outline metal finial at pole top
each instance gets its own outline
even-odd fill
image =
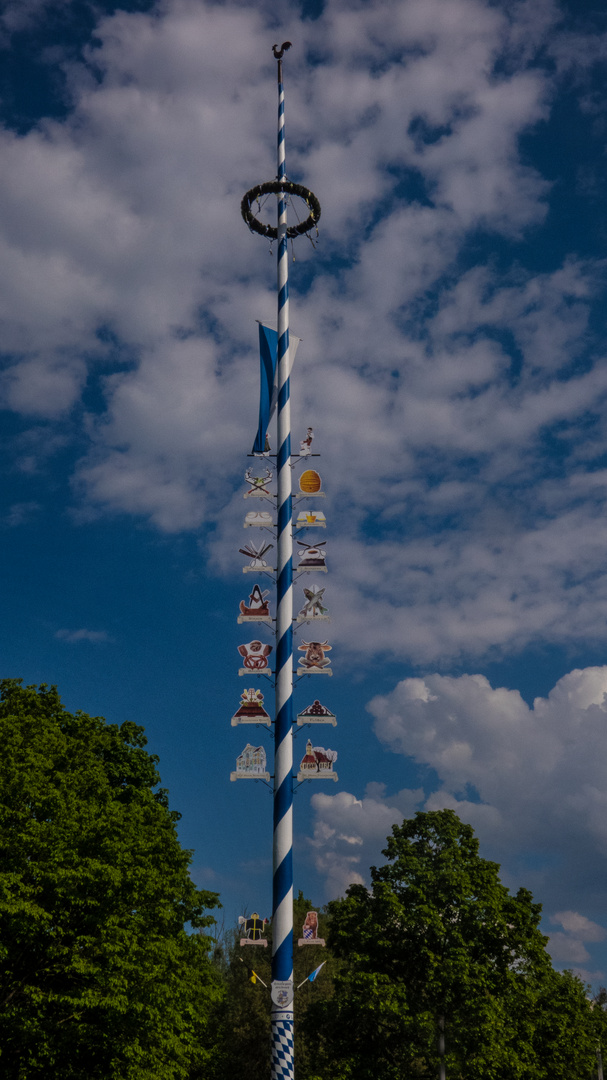
[[[273,47],[273,54],[278,63],[278,82],[282,84],[282,58],[285,52],[292,47],[292,43],[288,41],[284,42],[279,51],[276,43]]]

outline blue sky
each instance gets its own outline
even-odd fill
[[[338,785],[303,785],[296,794],[296,885],[320,904],[367,875],[392,824],[422,808],[452,807],[478,831],[483,854],[499,861],[508,886],[527,885],[542,904],[555,963],[580,971],[593,985],[607,981],[607,724],[606,430],[605,177],[607,18],[600,4],[456,0],[296,3],[82,3],[7,2],[0,18],[0,248],[3,675],[58,684],[67,707],[144,724],[193,861],[197,883],[220,891],[228,924],[244,909],[271,912],[271,798],[262,786],[228,781],[248,734],[229,726],[240,697],[238,607],[253,581],[242,573],[243,478],[257,422],[256,319],[273,320],[275,263],[264,240],[247,233],[238,209],[244,191],[275,174],[275,40],[294,42],[285,62],[288,173],[315,191],[323,207],[318,249],[299,240],[291,268],[291,326],[301,340],[292,382],[294,438],[313,425],[326,502],[333,678],[300,683],[298,707],[318,697],[339,716],[325,741],[338,752]]]

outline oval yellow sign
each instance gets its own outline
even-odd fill
[[[300,489],[303,493],[309,494],[318,492],[321,488],[321,479],[319,473],[312,469],[303,471],[299,481]]]

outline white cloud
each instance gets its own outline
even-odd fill
[[[581,941],[596,942],[604,940],[607,935],[607,930],[602,926],[593,922],[579,913],[574,911],[557,912],[551,917],[551,921],[562,926],[565,931],[576,936]]]
[[[368,881],[368,867],[381,861],[380,852],[393,824],[419,810],[453,809],[462,820],[472,825],[480,841],[481,855],[502,863],[501,879],[514,891],[524,884],[548,913],[550,950],[556,962],[599,980],[602,972],[586,966],[607,936],[607,930],[591,916],[603,913],[604,890],[607,885],[607,794],[604,764],[607,753],[607,666],[573,670],[559,680],[547,698],[537,698],[530,708],[515,689],[493,688],[481,674],[452,677],[437,674],[402,680],[390,694],[378,696],[369,703],[376,735],[385,746],[435,773],[438,783],[430,779],[425,790],[405,790],[388,797],[384,783],[368,784],[363,800],[348,792],[312,796],[316,828],[311,842],[316,869],[325,878],[328,896],[340,895],[352,881]]]
[[[90,424],[95,434],[96,448],[78,468],[74,485],[95,505],[132,514],[150,515],[159,528],[168,532],[194,528],[206,517],[210,503],[212,514],[226,500],[225,471],[234,440],[243,429],[247,411],[247,396],[240,393],[247,383],[228,362],[220,373],[215,370],[216,358],[212,343],[189,339],[184,341],[164,340],[156,349],[145,352],[136,371],[114,376],[107,380],[107,395],[111,405],[110,415]],[[218,427],[216,421],[223,411],[225,394],[233,401],[233,415]]]
[[[547,698],[537,698],[530,709],[517,691],[491,687],[486,678],[477,674],[454,678],[435,674],[427,676],[420,691],[420,680],[403,680],[390,695],[375,698],[369,705],[378,738],[390,748],[436,770],[442,786],[428,797],[427,807],[451,806],[477,829],[482,841],[501,857],[511,861],[526,851],[535,853],[543,866],[537,877],[555,900],[586,889],[586,907],[595,907],[607,873],[607,829],[604,812],[607,801],[603,764],[607,747],[607,666],[574,670],[559,680]],[[575,928],[562,912],[558,919],[566,930]],[[471,790],[477,794],[478,802],[467,793]],[[578,924],[578,937],[586,924]]]
[[[2,199],[5,210],[2,250],[6,259],[8,342],[15,349],[56,340],[66,347],[90,340],[99,321],[109,321],[125,340],[150,342],[174,326],[191,326],[197,305],[221,312],[230,304],[229,334],[238,341],[260,293],[253,240],[248,242],[237,209],[242,190],[270,168],[274,95],[263,10],[176,2],[165,5],[161,16],[119,12],[99,25],[96,35],[102,46],[88,52],[89,64],[101,74],[101,82],[90,79],[83,68],[71,67],[74,113],[62,124],[48,122],[23,138],[4,133]],[[390,158],[425,170],[427,152],[406,135],[410,120],[421,112],[435,125],[449,125],[457,115],[457,129],[432,149],[428,170],[434,183],[446,183],[454,167],[440,158],[455,145],[458,162],[479,180],[512,171],[514,199],[501,196],[494,224],[515,218],[522,196],[516,150],[504,133],[534,123],[542,111],[542,87],[530,84],[509,117],[509,88],[518,86],[518,75],[503,79],[501,97],[489,78],[490,63],[505,40],[505,18],[474,0],[455,0],[449,5],[411,0],[396,17],[393,5],[384,3],[364,12],[329,4],[325,18],[301,25],[302,45],[290,55],[293,168],[303,168],[312,184],[318,183],[325,207],[323,228],[339,236],[345,186],[353,176],[352,211],[358,216],[393,184],[383,166]],[[463,229],[458,214],[395,206],[395,215],[414,224],[407,258],[419,256],[429,281],[443,270]],[[468,136],[484,115],[500,146],[500,161],[486,165],[485,139]],[[305,49],[320,46],[332,55],[331,63],[316,68],[305,65]],[[377,242],[368,249],[366,267],[391,269]],[[367,67],[383,54],[384,38],[393,58],[379,78]],[[404,294],[392,264],[393,304],[401,305]],[[522,217],[535,215],[541,179]],[[421,45],[403,66],[395,58]],[[326,158],[336,150],[337,130],[341,161]],[[325,108],[328,79],[332,109]],[[386,232],[398,244],[398,228]],[[474,221],[489,213],[484,206]]]
[[[4,524],[10,528],[18,527],[28,521],[41,510],[41,505],[33,501],[28,502],[14,503],[8,510],[4,518]]]
[[[602,977],[602,972],[589,972],[579,966],[591,959],[590,954],[584,943],[597,943],[603,941],[607,935],[605,928],[587,918],[576,911],[564,911],[556,913],[550,917],[550,922],[562,926],[565,932],[553,932],[549,934],[548,949],[555,961],[573,969],[585,981],[595,982]]]
[[[524,505],[512,506],[507,498],[482,506],[482,486],[462,494],[466,502],[477,514],[474,529],[470,526],[433,535],[407,536],[381,543],[355,539],[334,541],[330,553],[332,615],[335,620],[335,636],[354,653],[381,651],[389,655],[405,657],[419,664],[461,656],[481,655],[491,648],[518,650],[535,640],[578,644],[586,639],[602,640],[607,619],[607,580],[604,575],[605,513],[604,494],[597,482],[593,500],[574,505],[575,476],[563,484],[574,498],[565,511],[538,521],[529,521]],[[461,489],[440,486],[431,495],[427,513],[460,515]],[[402,500],[413,508],[421,505],[415,490]],[[541,505],[543,488],[535,489],[536,506]],[[561,507],[566,494],[561,490]],[[554,496],[547,490],[546,501]]]
[[[551,955],[556,962],[563,963],[568,967],[577,966],[584,963],[590,959],[590,955],[582,942],[560,932],[550,934],[548,947]]]
[[[67,7],[71,0],[7,0],[0,18],[0,29],[2,33],[8,40],[13,33],[23,30],[38,17],[51,5]]]
[[[369,858],[375,859],[393,824],[413,814],[423,796],[423,790],[412,791],[404,789],[392,798],[386,798],[384,784],[370,783],[367,787],[364,798],[360,800],[348,792],[340,792],[333,796],[322,793],[313,794],[311,801],[315,814],[314,834],[308,842],[316,869],[326,881],[327,898],[343,895],[350,884],[366,882],[368,876]]]
[[[69,630],[64,628],[56,631],[54,635],[56,639],[70,643],[78,643],[84,641],[96,644],[99,643],[109,643],[114,641],[106,631],[96,631],[83,628],[75,630]]]
[[[86,376],[86,369],[84,363],[78,359],[51,361],[48,356],[24,360],[8,368],[0,377],[0,401],[3,406],[24,415],[50,419],[63,416],[79,398]]]
[[[384,0],[364,6],[329,0],[320,19],[302,21],[295,6],[271,7],[169,0],[149,14],[120,12],[101,20],[84,61],[67,66],[73,109],[63,121],[45,121],[25,135],[0,131],[0,308],[6,364],[0,378],[0,403],[26,417],[39,418],[89,441],[72,481],[81,516],[119,512],[144,517],[168,533],[217,522],[218,546],[232,527],[223,517],[256,425],[255,318],[274,317],[274,265],[259,238],[247,234],[238,210],[245,189],[274,173],[275,82],[269,41],[284,35],[296,41],[286,63],[289,172],[315,189],[323,207],[319,252],[300,241],[292,277],[292,325],[303,339],[293,380],[295,432],[313,422],[326,463],[326,488],[341,493],[331,512],[336,627],[351,651],[390,651],[418,662],[519,647],[529,640],[605,639],[607,598],[603,577],[603,491],[583,484],[605,455],[605,357],[590,352],[589,320],[602,268],[573,258],[545,273],[493,266],[483,255],[464,273],[457,259],[478,231],[511,239],[542,228],[551,186],[520,154],[519,139],[547,117],[559,84],[534,51],[560,40],[552,3],[517,3],[504,10],[477,0]],[[556,496],[548,435],[575,467]],[[106,411],[80,417],[87,379],[100,391]],[[22,470],[42,468],[43,453],[19,451]],[[315,259],[309,290],[297,291]]]

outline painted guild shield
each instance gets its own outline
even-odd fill
[[[244,573],[257,571],[270,572],[274,573],[273,568],[269,567],[263,557],[274,545],[263,541],[258,544],[250,541],[239,549],[239,553],[245,555],[251,559],[250,563],[242,569]]]
[[[261,936],[269,920],[260,918],[256,911],[250,917],[240,916],[238,921],[243,930],[245,936],[240,939],[240,946],[252,945],[256,946],[267,947],[267,940]]]
[[[304,652],[304,656],[299,658],[299,664],[304,671],[308,673],[321,673],[332,674],[328,669],[332,661],[326,657],[326,653],[333,648],[327,641],[322,642],[318,641],[302,641],[302,644],[298,646],[298,651]]]
[[[305,571],[318,570],[326,572],[326,540],[314,545],[309,544],[297,538],[297,542],[300,547],[299,557],[300,559],[296,569]]]
[[[272,514],[267,511],[250,511],[245,515],[244,527],[272,527],[274,523]]]
[[[333,770],[333,766],[338,756],[336,751],[312,745],[311,739],[307,741],[306,752],[300,763],[297,779],[301,781],[309,779],[330,779],[337,780],[337,775]]]
[[[240,610],[240,614],[237,621],[241,623],[249,621],[252,622],[262,622],[271,623],[272,621],[270,614],[268,601],[266,600],[269,590],[262,591],[260,585],[255,583],[249,596],[249,602],[241,601],[239,606]]]
[[[266,768],[266,754],[265,749],[261,746],[254,746],[251,744],[247,744],[241,754],[237,757],[236,770],[230,774],[230,780],[233,781],[243,778],[250,778],[269,782],[270,775]]]
[[[322,705],[317,698],[314,702],[301,712],[297,714],[297,725],[301,726],[305,724],[329,724],[333,726],[337,724],[336,716],[329,709]]]
[[[263,706],[264,694],[259,690],[251,688],[244,691],[241,696],[241,702],[239,708],[231,719],[231,725],[234,726],[245,723],[271,725],[271,718]]]
[[[273,647],[256,639],[248,643],[238,646],[238,651],[243,659],[243,666],[239,671],[240,675],[260,673],[266,673],[269,669],[268,659]]]
[[[299,485],[301,493],[307,495],[316,495],[321,491],[322,483],[321,478],[317,471],[313,469],[307,469],[300,475]]]
[[[296,521],[296,527],[300,528],[307,527],[319,527],[326,528],[326,519],[324,513],[320,511],[310,510],[299,512]]]
[[[316,911],[312,911],[307,913],[302,930],[302,936],[298,941],[298,946],[313,945],[324,947],[326,941],[318,936],[318,915]]]
[[[287,1010],[292,1001],[294,994],[294,988],[292,980],[274,980],[271,985],[271,998],[273,1003],[281,1010]]]

